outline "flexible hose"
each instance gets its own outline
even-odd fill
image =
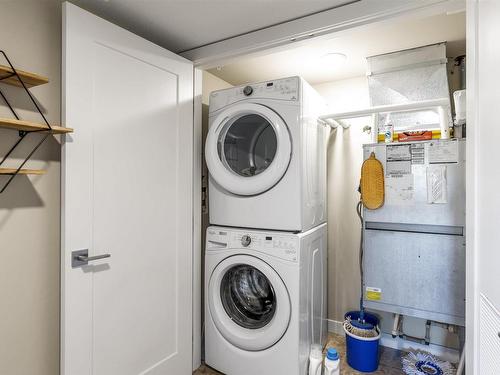
[[[364,246],[363,248],[364,236],[363,230],[364,228],[364,220],[362,211],[363,205],[362,201],[358,201],[356,208],[356,211],[360,220],[361,226],[360,244],[359,249],[359,264],[361,280],[360,289],[360,318],[363,322],[364,320],[363,294],[364,277],[363,266]]]

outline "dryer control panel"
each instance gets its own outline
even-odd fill
[[[282,79],[275,80],[245,85],[223,90],[215,91],[210,94],[210,113],[230,104],[246,99],[269,99],[289,101],[298,101],[299,97],[299,77],[291,77]]]
[[[250,231],[226,231],[221,228],[209,228],[207,235],[207,251],[222,249],[233,249],[236,251],[239,249],[252,250],[274,256],[289,261],[297,262],[299,254],[299,238],[292,234],[288,235],[277,232],[277,233],[268,232],[264,233],[258,233]]]

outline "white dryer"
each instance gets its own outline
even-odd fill
[[[306,375],[311,344],[325,345],[327,333],[326,314],[327,305],[326,282],[326,223],[306,232],[297,234],[275,231],[258,231],[211,226],[207,230],[205,270],[205,360],[208,365],[219,371],[229,375],[274,375],[278,374],[297,375]]]
[[[214,225],[293,231],[305,231],[326,221],[326,141],[328,129],[317,121],[324,108],[324,102],[317,92],[300,77],[291,77],[212,92],[210,96],[209,113],[209,129],[206,141],[205,156],[210,175],[209,190],[210,223]]]

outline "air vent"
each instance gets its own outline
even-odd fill
[[[489,300],[481,293],[480,302],[480,329],[479,372],[481,374],[487,375],[500,374],[500,314]]]

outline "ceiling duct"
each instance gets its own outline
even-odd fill
[[[444,98],[448,98],[448,105],[446,109],[449,125],[453,125],[449,103],[449,90],[447,74],[446,42],[427,46],[380,55],[367,58],[369,94],[371,106],[390,105]],[[390,113],[390,121],[394,126],[395,131],[421,130],[425,129],[429,130],[440,129],[440,114],[434,109],[422,109],[410,112]],[[380,125],[379,129],[383,132],[383,125],[387,120],[388,113],[380,113],[378,120]]]

